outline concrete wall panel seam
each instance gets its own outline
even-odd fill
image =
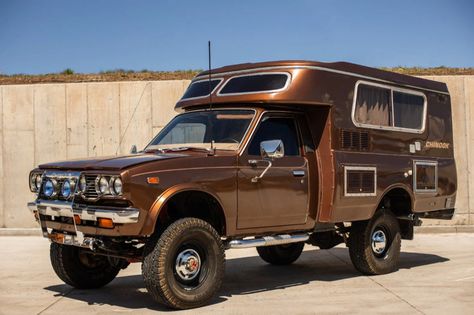
[[[468,214],[468,225],[470,222],[470,204],[471,200],[470,187],[470,179],[469,181],[470,173],[470,165],[469,161],[471,161],[470,156],[470,149],[469,132],[471,128],[470,123],[470,107],[467,103],[465,85],[466,87],[466,77],[462,81],[462,92],[464,100],[464,104],[463,105],[465,109],[465,135],[466,155],[466,159],[469,163],[466,163],[467,175],[467,202],[468,210],[467,208]]]
[[[0,227],[5,227],[5,221],[4,198],[4,186],[5,182],[4,177],[4,156],[3,158],[5,148],[4,147],[4,132],[3,128],[4,124],[4,113],[3,109],[4,99],[4,87],[0,85],[0,129],[1,133],[0,138],[1,143],[0,148],[1,149],[0,156],[0,213]]]

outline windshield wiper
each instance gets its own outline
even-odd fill
[[[198,151],[203,151],[209,153],[213,152],[214,151],[208,148],[199,147],[185,146],[186,147],[181,147],[169,149],[172,151],[185,151],[189,150]]]
[[[209,154],[214,155],[214,150],[212,150],[208,148],[201,147],[185,146],[181,146],[183,147],[169,148],[159,148],[146,150],[145,152],[148,153],[156,152],[160,153],[173,152],[188,151],[188,150],[205,152]]]

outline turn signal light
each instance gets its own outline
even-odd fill
[[[147,180],[148,184],[159,184],[159,177],[148,177]]]
[[[106,228],[112,228],[114,227],[114,223],[113,223],[112,219],[106,218],[98,218],[98,223],[99,227]]]

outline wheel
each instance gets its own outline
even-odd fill
[[[152,297],[158,302],[177,309],[188,309],[204,305],[212,298],[220,288],[224,274],[225,255],[223,245],[219,235],[213,227],[205,221],[195,218],[184,218],[173,223],[158,237],[150,239],[146,245],[142,271],[145,284]]]
[[[53,269],[59,278],[67,284],[79,289],[90,289],[102,287],[112,281],[120,271],[121,267],[117,259],[104,256],[96,255],[89,250],[74,246],[51,243],[50,248],[50,258]]]
[[[393,214],[388,210],[382,209],[377,211],[373,218],[368,221],[354,222],[351,227],[348,243],[350,256],[352,262],[355,268],[364,274],[370,275],[383,274],[389,273],[397,270],[400,253],[401,243],[400,228],[397,220]]]
[[[257,251],[259,255],[265,262],[276,265],[287,265],[292,263],[297,260],[300,256],[302,252],[304,247],[304,243],[300,242],[301,243],[295,243],[280,245],[257,247]]]

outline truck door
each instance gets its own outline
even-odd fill
[[[247,146],[242,153],[239,159],[238,184],[238,212],[237,225],[238,229],[304,224],[307,220],[308,210],[308,189],[309,183],[308,176],[308,163],[303,154],[300,138],[297,117],[291,114],[266,113],[262,118]],[[263,160],[260,153],[260,142],[270,140],[282,140],[284,147],[284,157],[276,158],[271,161],[272,165],[259,181],[252,180],[263,172],[268,165],[267,161]]]

